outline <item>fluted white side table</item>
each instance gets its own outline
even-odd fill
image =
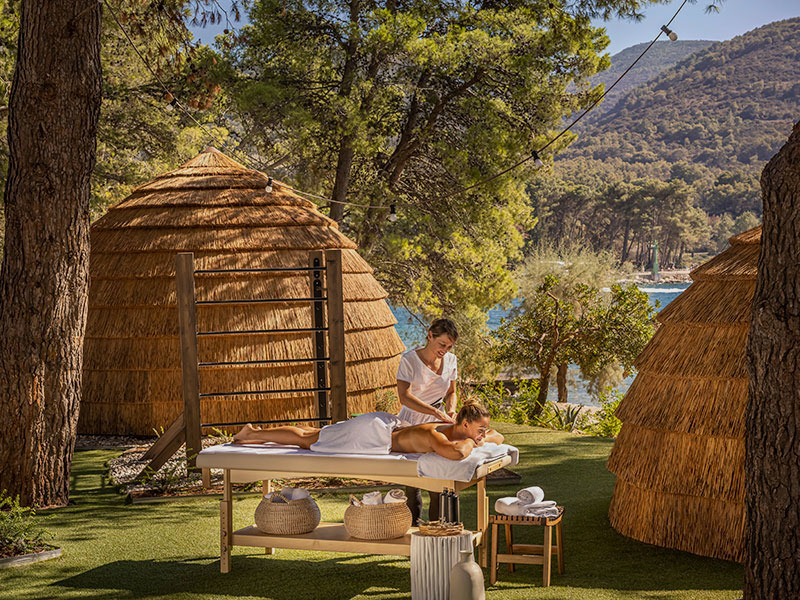
[[[467,531],[451,536],[424,536],[415,531],[411,535],[411,568],[410,566],[412,600],[448,600],[449,594],[449,576],[451,568],[460,560],[460,550],[472,550],[472,533]]]

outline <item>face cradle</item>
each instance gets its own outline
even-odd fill
[[[427,336],[428,345],[435,353],[438,358],[443,358],[445,354],[451,350],[454,345],[455,340],[447,334],[443,334],[435,337],[429,331]]]

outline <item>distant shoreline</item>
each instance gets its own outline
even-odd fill
[[[619,283],[653,284],[656,283],[691,283],[690,269],[666,269],[660,271],[660,279],[654,282],[651,271],[641,271],[634,273],[629,277],[623,278],[618,280]]]

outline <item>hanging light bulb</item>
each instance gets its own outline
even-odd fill
[[[676,33],[670,29],[665,25],[661,25],[661,31],[668,36],[671,41],[677,41],[678,37]]]
[[[162,98],[167,104],[165,108],[168,112],[174,110],[175,98],[172,93],[166,92]]]
[[[537,151],[534,151],[532,155],[534,162],[535,167],[537,168],[541,168],[544,166],[544,162],[541,159]]]
[[[398,220],[398,216],[397,216],[395,204],[391,204],[390,207],[390,213],[387,219],[391,222],[395,222]]]
[[[269,193],[273,191],[273,180],[270,176],[265,187],[265,192]]]

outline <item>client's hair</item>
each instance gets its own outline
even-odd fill
[[[472,422],[482,418],[489,417],[490,415],[489,411],[481,404],[479,400],[473,397],[466,399],[456,417],[456,424],[459,424],[465,421],[468,422]]]
[[[457,339],[459,334],[455,325],[452,320],[445,318],[439,318],[434,320],[428,330],[431,334],[435,337],[445,334],[452,338],[455,342]]]

